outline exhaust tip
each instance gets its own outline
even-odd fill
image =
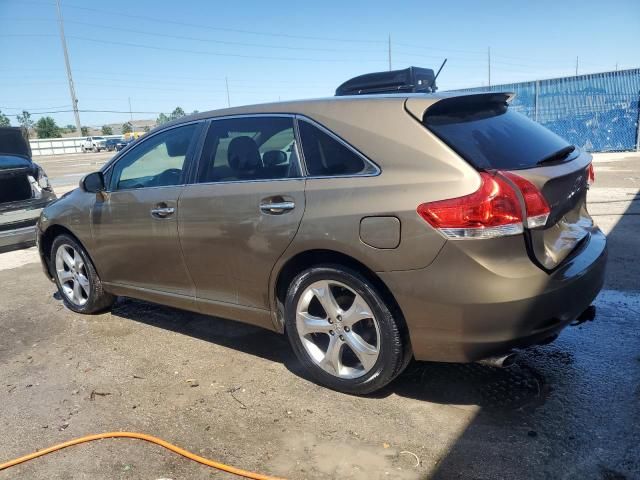
[[[490,357],[475,362],[480,364],[498,368],[507,368],[515,364],[517,357],[517,352],[510,352],[505,355]]]

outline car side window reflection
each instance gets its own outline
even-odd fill
[[[165,186],[178,185],[183,182],[183,171],[186,161],[187,153],[198,128],[197,123],[169,129],[143,141],[119,159],[112,169],[110,185],[112,190],[118,190]]]
[[[300,176],[293,124],[293,119],[289,117],[276,117],[260,116],[218,120],[212,122],[204,145],[198,179],[200,183],[253,180],[296,178]]]
[[[375,173],[375,167],[369,163],[364,161],[362,157],[317,127],[305,121],[300,121],[299,126],[305,162],[310,176],[333,176],[367,174]]]

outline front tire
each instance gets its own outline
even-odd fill
[[[103,287],[91,260],[82,246],[75,239],[63,233],[54,239],[50,254],[50,270],[53,274],[60,295],[67,307],[74,312],[88,314],[96,313],[110,308],[115,300],[114,296],[104,291]]]
[[[321,265],[304,271],[295,277],[288,290],[285,305],[285,327],[290,342],[300,362],[317,383],[338,391],[353,394],[367,394],[384,387],[400,373],[406,364],[407,346],[403,342],[398,322],[380,294],[368,279],[356,271],[337,265]]]

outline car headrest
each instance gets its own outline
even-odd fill
[[[284,164],[287,162],[287,157],[286,153],[280,150],[271,150],[264,153],[262,158],[264,166],[267,168]]]
[[[184,135],[173,135],[168,138],[166,142],[166,146],[167,152],[170,157],[182,156],[186,156],[188,148],[190,144],[191,138],[189,137],[185,138]]]
[[[240,136],[232,139],[229,144],[227,152],[228,164],[232,169],[240,171],[252,170],[261,167],[261,160],[257,144],[250,136]]]

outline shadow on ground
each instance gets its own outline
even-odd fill
[[[392,383],[373,397],[398,396],[446,405],[477,405],[480,411],[441,460],[429,478],[446,479],[543,478],[629,480],[640,477],[640,343],[638,302],[624,300],[636,296],[640,285],[624,285],[623,292],[604,291],[598,299],[599,313],[594,322],[567,328],[554,344],[531,348],[522,353],[516,365],[505,370],[481,365],[414,362]],[[136,300],[120,299],[112,311],[114,315],[197,338],[282,364],[294,374],[305,377],[285,337],[253,326],[191,313]],[[640,218],[635,212],[623,216],[609,236],[611,263],[630,264],[636,269],[639,236],[630,234],[638,225]]]

